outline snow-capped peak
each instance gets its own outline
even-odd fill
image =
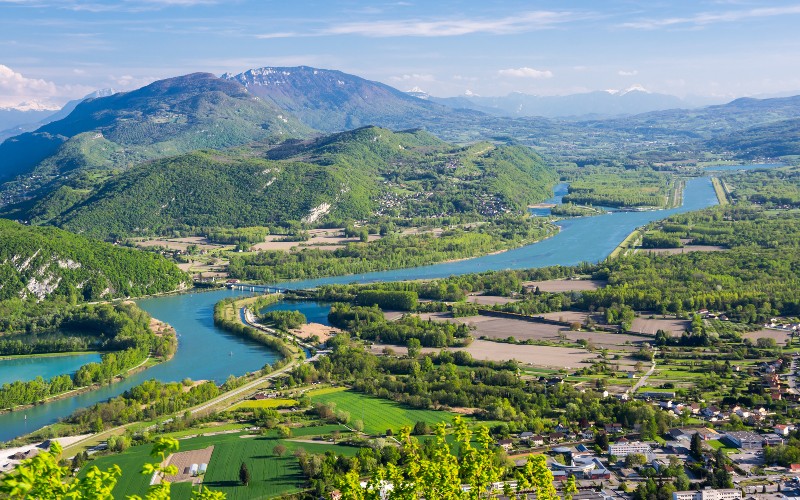
[[[0,107],[0,109],[5,110],[30,111],[56,111],[60,109],[60,106],[37,100],[33,100],[31,101],[21,102],[15,105],[6,106]]]
[[[649,94],[653,92],[648,90],[639,84],[635,84],[630,87],[626,89],[622,90],[611,89],[607,89],[606,92],[613,95],[622,96],[629,93],[634,92],[641,92]]]
[[[415,86],[406,92],[411,93],[427,94],[426,93],[426,92],[418,86]]]
[[[479,97],[479,95],[473,92],[469,89],[467,89],[466,91],[465,89],[464,95],[468,97]]]

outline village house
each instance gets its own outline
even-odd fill
[[[506,451],[510,451],[513,447],[513,441],[510,439],[502,439],[497,442],[497,445],[501,447]]]

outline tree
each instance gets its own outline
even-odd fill
[[[598,432],[595,437],[595,442],[598,447],[603,451],[608,448],[609,442],[608,435],[604,432]]]
[[[411,358],[416,358],[420,355],[421,351],[421,341],[417,338],[411,338],[407,340],[408,356]]]
[[[413,435],[425,435],[430,433],[430,428],[425,422],[419,421],[415,424],[415,425],[412,432]]]
[[[285,445],[281,444],[277,444],[273,449],[273,454],[279,457],[283,456],[287,449]]]
[[[248,486],[250,481],[250,474],[248,468],[244,462],[242,462],[239,471],[239,477],[240,481],[244,486]]]
[[[695,460],[700,460],[702,457],[702,440],[700,435],[697,432],[692,435],[690,447],[690,453]]]
[[[288,427],[284,425],[281,425],[277,427],[278,433],[279,438],[284,439],[291,438],[292,434],[291,428]]]
[[[564,500],[572,500],[574,494],[578,493],[578,489],[576,484],[575,475],[570,475],[567,480],[564,486],[564,490],[563,497]]]
[[[423,454],[419,443],[410,436],[411,429],[407,426],[400,432],[401,452],[407,465],[403,470],[391,462],[379,469],[364,489],[360,485],[360,467],[358,463],[348,472],[337,477],[336,484],[345,499],[370,500],[381,498],[398,499],[424,498],[433,499],[477,499],[492,489],[492,484],[502,480],[506,466],[496,464],[493,440],[486,427],[479,427],[476,438],[460,417],[455,417],[453,425],[454,432],[459,452],[457,457],[446,440],[446,426],[442,423],[436,426],[433,444],[426,446],[427,454]],[[382,487],[387,483],[391,483],[394,488],[388,492]],[[470,492],[462,491],[461,484],[471,485]],[[392,446],[383,449],[395,450]],[[549,482],[552,489],[552,474]]]
[[[641,454],[634,453],[630,453],[626,455],[625,462],[626,467],[631,467],[643,465],[646,463],[646,459],[645,455]]]
[[[104,471],[95,466],[91,467],[83,478],[68,480],[69,469],[58,465],[62,449],[57,442],[53,442],[49,451],[41,453],[32,458],[24,460],[11,472],[0,480],[0,493],[6,498],[16,499],[43,498],[69,498],[75,500],[113,499],[112,491],[121,475],[121,469],[116,465]],[[151,456],[158,462],[145,464],[141,473],[151,477],[155,473],[165,476],[177,474],[177,468],[173,466],[161,466],[166,456],[177,451],[179,447],[178,440],[160,437],[154,440]],[[145,499],[150,500],[168,500],[170,496],[170,481],[162,481],[158,484],[150,486]],[[200,492],[194,492],[192,496],[193,500],[225,500],[225,495],[220,492],[205,489]],[[142,500],[140,496],[133,495],[129,500]]]

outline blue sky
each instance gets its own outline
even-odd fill
[[[800,2],[773,0],[625,0],[433,1],[173,0],[0,0],[0,106],[34,99],[59,104],[99,88],[131,89],[161,78],[198,71],[237,73],[254,67],[306,65],[344,71],[406,90],[416,86],[436,96],[458,95],[469,91],[482,95],[503,95],[513,91],[548,95],[642,86],[650,90],[678,95],[732,97],[800,91]]]

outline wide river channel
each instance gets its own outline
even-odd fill
[[[0,441],[9,440],[58,421],[77,410],[118,395],[145,380],[153,378],[164,381],[178,381],[185,378],[224,381],[230,374],[239,375],[256,370],[278,358],[274,352],[253,343],[232,336],[213,326],[213,305],[223,298],[242,293],[225,290],[200,293],[191,293],[138,300],[139,305],[151,315],[172,325],[178,334],[179,348],[173,359],[112,385],[90,392],[21,410],[0,415]],[[427,279],[492,270],[515,269],[600,261],[610,254],[621,241],[637,227],[674,214],[705,208],[716,204],[717,200],[709,178],[701,177],[686,181],[682,207],[667,210],[638,212],[613,212],[601,215],[560,221],[561,231],[552,238],[507,252],[460,261],[407,269],[292,282],[283,285],[294,288],[311,288],[323,284]],[[37,371],[48,376],[74,371],[85,359],[76,364],[59,357],[36,359]],[[22,366],[15,362],[0,360],[0,380],[18,380]],[[558,185],[553,202],[558,202],[565,191],[565,185]]]

